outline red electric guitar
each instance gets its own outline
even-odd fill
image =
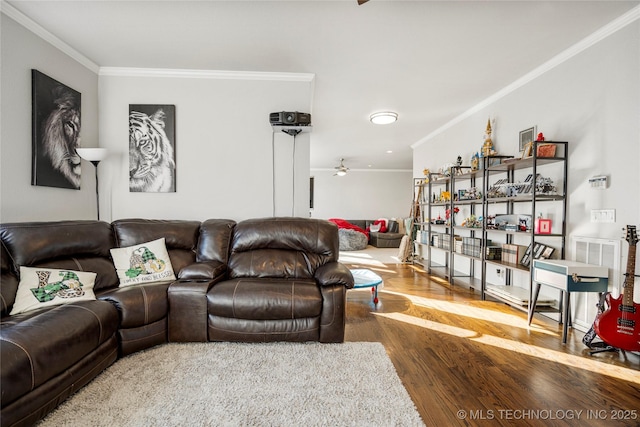
[[[606,294],[607,309],[596,317],[594,328],[599,337],[607,344],[616,348],[629,351],[640,351],[640,305],[633,302],[636,252],[636,246],[638,239],[635,226],[627,226],[626,240],[629,244],[629,251],[627,261],[627,266],[622,295],[617,298],[612,298],[610,294]]]

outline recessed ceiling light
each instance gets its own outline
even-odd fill
[[[398,114],[394,112],[387,111],[383,112],[379,112],[373,113],[370,117],[370,121],[375,124],[380,124],[380,125],[393,123],[397,120]]]
[[[387,154],[391,154],[394,152],[391,150],[387,150],[386,152]]]

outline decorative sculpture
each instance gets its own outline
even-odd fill
[[[483,157],[487,157],[498,153],[493,149],[492,137],[491,139],[492,134],[492,130],[491,123],[490,119],[488,119],[487,126],[485,132],[484,139],[484,143],[482,147],[482,151]]]

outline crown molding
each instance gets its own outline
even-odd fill
[[[565,62],[630,24],[640,19],[640,5],[636,7],[612,21],[598,30],[541,65],[469,109],[410,146],[414,149],[428,141],[504,97]]]
[[[0,11],[7,16],[35,34],[61,51],[91,71],[97,74],[100,68],[97,64],[54,35],[50,32],[25,15],[13,6],[3,0],[0,3]]]
[[[379,173],[377,172],[388,173],[413,173],[413,169],[357,169],[349,168],[347,174],[354,172],[374,172]],[[310,168],[310,172],[336,172],[336,168]]]
[[[130,77],[152,77],[175,78],[216,79],[236,80],[271,81],[305,82],[312,83],[315,78],[315,74],[309,73],[264,72],[242,71],[206,70],[182,69],[132,68],[128,67],[100,67],[99,76]]]

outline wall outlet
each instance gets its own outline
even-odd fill
[[[604,210],[591,210],[591,214],[590,218],[592,223],[615,223],[615,209],[606,209]]]

